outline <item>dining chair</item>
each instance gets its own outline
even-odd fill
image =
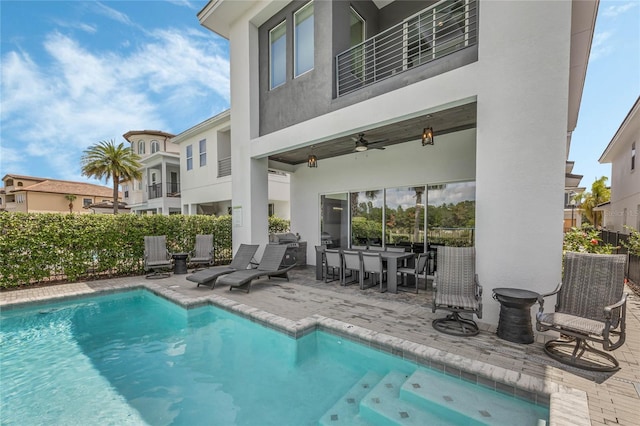
[[[426,269],[428,257],[428,253],[419,253],[416,261],[414,267],[402,267],[398,268],[398,273],[401,277],[401,286],[398,286],[398,290],[403,291],[408,291],[408,287],[406,287],[406,278],[408,274],[414,276],[415,284],[415,293],[418,294],[418,288],[419,278],[423,277],[426,281]]]
[[[360,245],[352,245],[351,249],[354,250],[366,250],[367,248],[366,246]]]
[[[332,281],[340,280],[342,284],[342,272],[343,266],[342,257],[340,251],[335,249],[327,249],[324,251],[325,255],[325,283],[334,282]],[[331,271],[331,280],[329,280],[329,271]],[[336,271],[338,275],[336,279]]]
[[[380,246],[369,246],[368,250],[371,251],[384,251],[384,248]]]
[[[379,276],[380,288],[380,292],[383,292],[384,288],[383,288],[385,269],[383,268],[382,255],[380,252],[362,252],[362,263],[363,267],[362,272],[370,275],[370,279],[372,284],[368,287],[372,287],[376,285],[376,277]]]
[[[361,290],[363,286],[362,264],[361,257],[361,252],[355,251],[344,250],[342,253],[343,258],[342,281],[342,285],[347,285],[346,279],[346,275],[347,271],[351,272],[359,282]],[[355,281],[352,280],[350,283]]]

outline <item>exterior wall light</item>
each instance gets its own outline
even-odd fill
[[[307,163],[308,167],[313,168],[317,168],[318,166],[318,160],[316,156],[312,154],[311,153],[308,157],[308,161]]]
[[[428,127],[423,129],[422,138],[422,146],[430,145],[434,145],[434,138],[433,131],[432,127]]]

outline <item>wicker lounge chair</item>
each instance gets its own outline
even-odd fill
[[[168,252],[166,244],[166,236],[144,236],[144,267],[145,271],[154,271],[145,276],[149,279],[166,278],[170,276],[169,270],[172,268],[172,258],[170,253]]]
[[[558,361],[579,368],[595,371],[616,371],[620,365],[614,356],[590,346],[589,341],[602,344],[604,350],[611,351],[620,347],[625,341],[626,292],[624,294],[624,272],[626,255],[607,255],[567,252],[565,256],[563,280],[553,292],[539,297],[540,307],[536,317],[536,327],[538,331],[554,330],[561,333],[561,338],[546,342],[544,349],[549,356]],[[554,313],[544,313],[544,297],[558,294]]]
[[[298,265],[294,264],[284,267],[281,266],[287,249],[286,245],[267,244],[260,262],[256,269],[241,270],[223,276],[218,279],[220,285],[229,285],[230,289],[237,288],[244,288],[249,293],[252,281],[262,277],[281,277],[289,280],[288,271]]]
[[[482,319],[482,288],[479,284],[475,270],[475,247],[445,247],[438,247],[437,254],[437,270],[434,277],[433,285],[434,293],[432,309],[434,314],[438,308],[452,312],[445,317],[434,320],[431,325],[437,330],[444,333],[459,336],[468,336],[477,335],[479,331],[477,324],[471,319],[461,317],[461,313],[470,314]]]
[[[259,246],[257,245],[253,245],[241,244],[231,262],[229,265],[219,266],[214,267],[197,272],[186,277],[187,280],[197,283],[197,287],[204,285],[211,286],[211,290],[215,287],[216,281],[220,276],[241,270],[246,270],[253,258]]]
[[[202,265],[209,266],[213,265],[214,261],[214,252],[213,235],[210,234],[204,235],[197,234],[195,239],[195,243],[194,250],[190,253],[189,262],[192,265]]]

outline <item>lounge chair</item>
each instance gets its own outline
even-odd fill
[[[220,285],[229,285],[230,289],[237,288],[244,288],[249,293],[252,281],[262,277],[281,277],[289,280],[288,271],[297,266],[294,264],[284,267],[281,266],[287,249],[286,245],[267,244],[260,262],[256,269],[251,269],[238,271],[222,276],[219,280]]]
[[[194,250],[190,253],[189,262],[192,265],[202,265],[209,266],[213,265],[214,261],[214,254],[213,235],[210,234],[204,235],[197,234],[195,239],[195,243]]]
[[[187,280],[197,283],[197,287],[204,285],[211,286],[211,290],[215,287],[216,281],[220,276],[238,271],[247,269],[253,258],[259,246],[257,245],[253,245],[241,244],[231,262],[229,265],[217,266],[197,272],[186,277]]]
[[[166,278],[170,276],[170,272],[166,270],[173,267],[171,254],[168,252],[166,244],[166,236],[144,236],[144,267],[145,271],[154,271],[146,275],[147,280],[148,279]]]
[[[540,306],[536,319],[536,327],[538,331],[554,330],[560,333],[560,338],[546,342],[544,351],[552,358],[562,363],[587,370],[609,372],[619,370],[619,363],[613,355],[594,348],[589,342],[600,343],[605,351],[612,351],[622,346],[625,340],[626,293],[624,293],[624,275],[626,255],[610,255],[568,252],[565,256],[563,277],[561,282],[552,293],[540,295],[538,299]],[[555,312],[544,313],[544,297],[557,294]]]
[[[464,318],[459,314],[475,314],[478,318],[482,318],[482,288],[478,282],[478,278],[475,272],[475,247],[445,247],[439,247],[437,252],[438,268],[435,274],[433,284],[434,293],[432,309],[434,314],[439,308],[451,312],[447,317],[435,319],[431,324],[437,331],[456,336],[470,336],[479,334],[479,329],[473,318]]]

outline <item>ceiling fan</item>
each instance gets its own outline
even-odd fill
[[[358,152],[362,152],[367,150],[370,148],[384,150],[385,148],[381,146],[379,147],[373,146],[376,144],[381,143],[386,141],[388,139],[382,139],[371,141],[369,141],[364,138],[365,134],[361,133],[356,137],[351,137],[355,142],[355,147],[354,151]]]

